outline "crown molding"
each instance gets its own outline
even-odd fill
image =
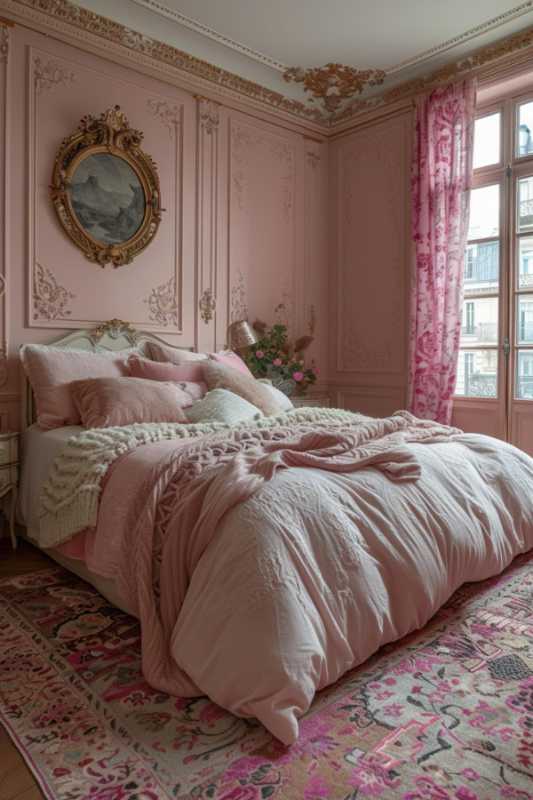
[[[406,69],[418,66],[426,61],[488,33],[526,14],[533,12],[533,0],[528,0],[519,5],[497,16],[439,44],[422,52],[411,58],[403,61],[398,64],[384,69],[386,76],[395,75]]]
[[[165,43],[144,35],[121,24],[66,0],[3,0],[2,12],[12,14],[14,19],[2,21],[4,25],[19,21],[40,32],[52,33],[63,40],[118,61],[132,63],[138,68],[161,75],[194,94],[210,95],[212,99],[224,102],[224,98],[238,106],[245,104],[259,112],[269,113],[284,119],[290,123],[308,128],[325,137],[336,134],[358,123],[358,119],[379,108],[405,102],[420,93],[471,72],[481,75],[489,70],[494,75],[512,60],[524,58],[524,51],[533,46],[533,27],[504,38],[456,61],[452,62],[427,75],[402,82],[381,91],[375,96],[353,100],[343,108],[330,114],[216,66]],[[518,16],[533,9],[533,0],[529,0],[497,18],[504,24],[512,13]]]
[[[177,23],[197,33],[213,40],[249,58],[267,66],[279,72],[283,72],[287,69],[286,65],[248,46],[220,33],[212,28],[165,5],[157,0],[131,0],[136,4]]]
[[[193,31],[279,72],[284,73],[291,69],[301,69],[281,62],[243,43],[239,42],[192,18],[170,7],[160,0],[131,0],[136,4]],[[533,0],[526,0],[520,4],[441,43],[395,65],[382,69],[386,76],[395,75],[403,71],[420,65],[432,58],[467,43],[500,27],[526,14],[533,12]],[[352,62],[344,68],[357,69]]]

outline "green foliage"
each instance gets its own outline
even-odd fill
[[[268,328],[262,325],[261,336],[258,342],[249,349],[245,357],[246,363],[256,378],[269,378],[274,383],[289,380],[294,380],[298,391],[303,392],[316,381],[317,371],[313,362],[309,368],[305,366],[303,351],[295,352],[294,347],[289,341],[287,326],[279,323]],[[310,337],[304,337],[310,341],[305,341],[305,348],[311,342]]]

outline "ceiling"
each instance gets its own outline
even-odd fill
[[[333,62],[349,66],[358,70],[382,70],[377,86],[365,85],[360,94],[360,86],[352,83],[352,96],[366,97],[456,60],[477,49],[533,25],[533,1],[501,0],[354,0],[204,0],[95,0],[75,0],[81,5],[250,80],[326,111],[323,100],[304,90],[301,82],[286,83],[282,74],[289,67],[314,68]]]

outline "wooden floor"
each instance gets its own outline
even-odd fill
[[[13,745],[4,728],[0,724],[0,800],[44,800],[44,796],[19,752]],[[36,548],[25,542],[19,540],[17,551],[12,550],[9,538],[5,534],[0,539],[0,579],[41,569],[54,563]],[[2,524],[0,520],[0,530]]]

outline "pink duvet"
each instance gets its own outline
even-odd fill
[[[141,620],[143,639],[143,669],[148,680],[160,689],[185,696],[204,694],[237,715],[257,717],[272,733],[288,745],[298,736],[298,718],[308,709],[315,693],[367,658],[381,646],[423,626],[462,582],[483,580],[503,570],[516,555],[533,547],[533,460],[512,446],[484,437],[414,423],[380,430],[380,435],[360,436],[351,431],[294,432],[264,441],[228,450],[226,440],[213,461],[213,447],[174,441],[145,445],[116,462],[103,494],[97,530],[84,541],[86,559],[91,569],[117,578],[126,603]]]

